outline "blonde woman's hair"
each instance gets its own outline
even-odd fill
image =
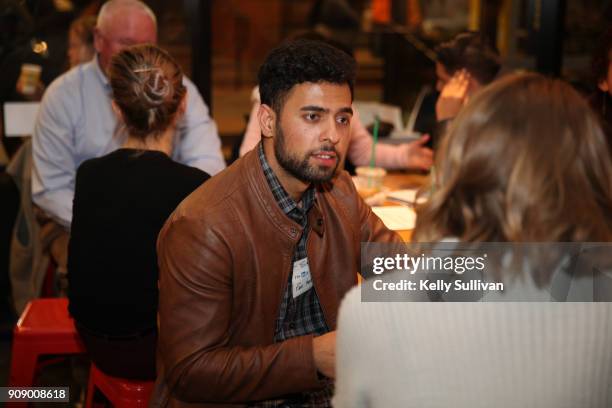
[[[517,74],[498,80],[479,93],[457,117],[442,142],[436,158],[437,179],[434,193],[428,203],[417,210],[418,216],[413,241],[434,242],[447,237],[455,237],[467,242],[501,241],[525,242],[612,241],[612,165],[604,135],[588,105],[576,91],[566,83],[537,74]]]

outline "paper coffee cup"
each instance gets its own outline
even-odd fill
[[[25,95],[31,95],[35,94],[39,83],[42,69],[41,65],[31,64],[22,64],[21,68],[21,72],[19,80],[21,84],[21,92]]]

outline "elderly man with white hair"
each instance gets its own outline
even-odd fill
[[[78,66],[56,79],[50,86],[44,95],[33,135],[33,163],[32,186],[33,200],[63,231],[52,246],[52,253],[58,264],[58,271],[65,270],[68,232],[72,217],[72,206],[76,170],[83,161],[106,154],[120,147],[125,139],[124,131],[119,125],[111,107],[110,88],[106,71],[112,56],[127,46],[144,43],[157,43],[157,25],[154,13],[144,3],[134,0],[110,0],[103,5],[98,16],[94,37],[96,56],[92,61]],[[184,78],[184,83],[187,88],[187,109],[183,118],[177,125],[178,136],[173,151],[173,159],[182,163],[199,168],[212,175],[222,170],[225,166],[216,125],[209,115],[208,109],[197,89],[189,79]]]

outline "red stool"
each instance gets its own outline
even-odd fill
[[[9,386],[32,386],[36,370],[38,366],[38,359],[41,355],[52,354],[69,354],[84,353],[85,349],[75,328],[73,319],[69,317],[68,306],[68,300],[64,298],[33,299],[26,307],[14,329],[13,338]]]
[[[93,408],[93,398],[95,390],[99,390],[112,403],[115,408],[131,408],[148,407],[149,400],[154,386],[154,381],[137,381],[108,376],[101,371],[92,363],[90,371],[87,397],[86,408]]]

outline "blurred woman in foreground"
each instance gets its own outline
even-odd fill
[[[612,398],[612,305],[608,303],[542,303],[520,302],[494,303],[407,302],[399,303],[360,303],[360,289],[354,289],[346,297],[340,311],[337,353],[336,407],[545,407],[607,407]],[[437,156],[438,181],[432,198],[419,210],[414,237],[415,242],[516,242],[612,241],[612,167],[604,135],[587,103],[567,84],[535,74],[522,74],[502,79],[485,89],[462,110],[450,129]],[[551,272],[518,280],[530,291],[547,293],[551,284]],[[502,269],[504,282],[512,282],[514,276],[529,275],[519,267]]]

